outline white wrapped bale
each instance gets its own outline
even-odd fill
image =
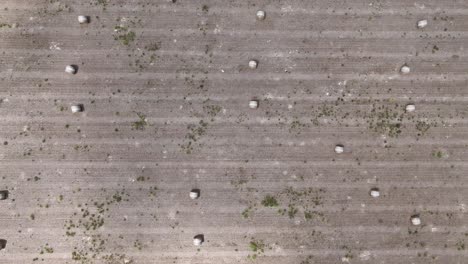
[[[72,105],[71,108],[72,113],[74,113],[83,112],[84,108],[82,105],[78,104],[79,105]]]
[[[419,20],[417,23],[417,27],[421,29],[427,26],[428,25],[428,21],[426,20]]]
[[[377,188],[372,188],[370,191],[370,196],[374,198],[378,198],[380,195],[380,190]]]
[[[193,244],[196,246],[200,246],[204,241],[204,236],[202,235],[196,235],[193,239]]]
[[[192,199],[198,199],[200,195],[200,191],[197,189],[192,189],[189,194],[189,197]]]
[[[65,72],[71,74],[76,74],[77,72],[77,67],[73,65],[67,65],[65,68]]]
[[[261,10],[259,10],[258,12],[257,10],[256,16],[258,20],[264,20],[266,16],[266,15],[265,11]]]
[[[409,66],[408,65],[404,65],[400,68],[400,72],[403,74],[409,74],[411,70]]]
[[[414,112],[415,110],[415,105],[413,104],[410,104],[406,105],[406,109],[405,107],[406,112]]]
[[[335,148],[335,153],[340,154],[344,152],[344,146],[342,145],[336,145]]]
[[[90,20],[88,16],[87,16],[82,15],[78,16],[78,21],[80,24],[84,24],[89,23]]]
[[[254,60],[250,60],[248,64],[249,68],[254,69],[256,69],[258,65],[258,61]]]
[[[259,105],[259,101],[257,100],[251,100],[249,103],[249,108],[253,109],[257,109]]]
[[[421,220],[419,216],[420,215],[414,215],[412,216],[411,217],[411,222],[414,226],[418,226],[421,225]]]

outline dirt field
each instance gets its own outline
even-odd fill
[[[194,0],[0,0],[0,189],[9,191],[7,199],[0,201],[0,238],[8,242],[0,254],[0,264],[130,264],[230,264],[234,263],[297,264],[374,263],[397,264],[468,264],[468,50],[468,0],[378,0],[256,1]],[[192,189],[200,189],[200,198],[192,200],[188,195]],[[202,246],[192,245],[195,235],[204,235]],[[84,112],[72,113],[71,105],[82,105]],[[66,65],[75,65],[76,74],[65,73]],[[258,9],[267,12],[264,21],[256,18]],[[78,15],[88,16],[89,23],[79,24]],[[251,100],[258,102],[258,109],[248,108]],[[256,60],[258,68],[249,68],[249,60]],[[335,153],[335,146],[343,146],[344,153]],[[417,28],[420,20],[428,20],[425,27]],[[401,73],[402,66],[409,66],[409,73]]]

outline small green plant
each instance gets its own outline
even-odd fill
[[[300,262],[302,263],[299,264],[310,264],[309,260],[310,261],[312,261],[312,256],[308,256],[307,259],[306,259]]]
[[[132,42],[135,40],[136,36],[135,32],[131,31],[129,31],[127,27],[121,26],[117,26],[113,29],[120,35],[115,36],[114,39],[120,41],[123,45],[128,46]]]
[[[154,42],[156,43],[152,43],[146,46],[145,47],[146,50],[151,51],[156,51],[160,49],[160,47],[161,43],[159,42]]]
[[[301,132],[301,128],[307,127],[306,126],[306,124],[302,123],[297,119],[297,120],[292,121],[290,125],[289,132],[292,133],[300,134]]]
[[[214,121],[214,117],[215,117],[221,112],[222,108],[221,106],[215,105],[208,105],[203,107],[203,109],[207,112],[210,117],[211,115],[211,121]]]
[[[46,245],[41,247],[40,255],[41,254],[48,253],[50,254],[54,252],[54,249],[47,244]]]
[[[135,32],[131,31],[126,33],[122,35],[120,35],[118,36],[118,40],[120,40],[122,44],[127,46],[132,42],[134,41],[136,36]]]
[[[263,254],[265,249],[265,245],[263,241],[259,240],[253,240],[249,243],[249,247],[250,249],[253,253],[251,256],[249,253],[248,257],[249,259],[254,260],[256,259],[258,255]]]
[[[133,123],[132,126],[134,129],[139,130],[144,130],[147,125],[146,116],[144,114],[138,113],[137,114],[140,120]]]
[[[312,220],[316,220],[325,221],[325,217],[323,213],[322,212],[312,211],[305,210],[304,213],[304,217],[306,221]]]
[[[416,124],[416,129],[422,133],[420,134],[423,134],[429,130],[431,126],[429,123],[422,121],[418,121]]]
[[[378,133],[385,134],[391,137],[398,137],[402,131],[403,115],[393,110],[388,107],[374,105],[372,110],[367,114],[367,121],[369,129],[373,131]]]
[[[249,216],[250,210],[251,212],[252,207],[251,206],[249,207],[244,210],[243,209],[242,215],[244,218],[248,218]]]
[[[289,205],[288,214],[289,218],[291,218],[291,219],[295,217],[298,212],[298,209],[293,206],[295,205]]]
[[[264,199],[262,200],[261,204],[266,207],[277,207],[279,205],[277,199],[270,195],[266,195]]]
[[[205,135],[208,128],[208,123],[202,120],[200,120],[198,125],[191,124],[187,127],[189,130],[185,137],[187,141],[187,142],[181,145],[180,145],[182,150],[186,152],[184,153],[190,154],[193,152],[194,148],[196,145],[196,143],[201,137]],[[201,146],[201,144],[197,144],[199,146]]]
[[[108,1],[110,0],[97,0],[95,4],[96,5],[101,5],[103,10],[106,10],[106,8],[108,4]]]
[[[134,246],[135,248],[139,250],[142,250],[143,246],[143,244],[137,239],[136,241],[135,239]]]
[[[443,152],[439,150],[440,151],[434,151],[432,154],[433,157],[442,158],[443,156]]]
[[[463,240],[461,240],[456,243],[457,250],[462,251],[460,250],[465,250],[465,244]]]

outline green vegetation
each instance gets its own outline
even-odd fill
[[[443,152],[439,150],[440,151],[433,151],[432,156],[441,159],[439,158],[443,158]]]
[[[187,126],[188,132],[185,137],[185,143],[180,145],[182,150],[187,154],[191,154],[196,147],[201,147],[200,143],[196,144],[201,138],[201,137],[205,135],[208,129],[209,122],[213,122],[215,117],[222,111],[222,107],[218,105],[204,105],[203,107],[204,113],[210,117],[210,120],[206,121],[202,120],[201,119],[197,125],[191,124]],[[207,99],[202,103],[205,104],[211,100]],[[201,87],[205,86],[204,85],[202,80],[202,82]]]
[[[81,251],[78,252],[74,251],[72,253],[72,260],[78,261],[82,261],[80,262],[84,264],[86,263],[90,263],[88,258],[86,257],[85,253],[84,253]]]
[[[124,254],[110,254],[103,256],[102,259],[105,260],[105,264],[119,264],[123,263],[128,264],[132,264],[133,262],[131,259]]]
[[[62,2],[58,0],[48,0],[48,4],[44,7],[39,9],[37,13],[41,16],[54,16],[64,11],[72,12],[72,7],[67,4],[60,3]]]
[[[398,137],[402,133],[403,129],[409,127],[407,124],[406,126],[402,123],[407,123],[409,121],[413,121],[415,128],[418,132],[417,136],[423,135],[429,130],[431,126],[436,126],[437,123],[435,121],[431,121],[415,120],[415,116],[406,115],[404,111],[401,111],[401,106],[395,103],[393,107],[389,105],[379,105],[373,104],[370,112],[365,114],[365,115],[369,129],[373,131],[378,133],[387,135],[390,137]],[[383,102],[391,102],[391,100],[386,100]]]
[[[186,143],[181,145],[182,150],[184,150],[187,154],[191,154],[194,149],[194,146],[197,141],[206,133],[208,127],[208,123],[202,120],[200,120],[198,124],[199,125],[192,125],[192,124],[187,127],[189,130],[185,137],[187,141]],[[197,145],[200,146],[200,144]]]
[[[341,250],[346,250],[346,252],[344,256],[344,259],[349,262],[350,261],[354,258],[354,255],[349,247],[345,245],[345,246],[340,247],[343,249]]]
[[[83,240],[81,245],[75,246],[71,256],[73,260],[82,264],[91,264],[100,259],[104,259],[106,264],[123,263],[121,262],[114,262],[121,259],[119,254],[109,254],[109,251],[106,245],[112,239],[116,239],[107,234],[103,234],[103,230],[100,228],[105,225],[106,221],[111,215],[111,209],[114,209],[117,204],[128,200],[125,190],[121,190],[107,195],[102,201],[96,201],[92,199],[82,204],[76,206],[81,209],[79,213],[74,213],[72,218],[66,221],[65,222],[65,235],[68,237],[73,237],[77,235],[83,235],[90,238],[86,240]],[[106,189],[102,188],[99,192],[106,193]],[[141,244],[137,243],[136,244],[141,246]]]
[[[308,256],[307,259],[304,260],[299,263],[301,264],[310,264],[312,260],[313,257],[312,256]]]
[[[249,246],[250,250],[254,253],[251,255],[249,253],[248,257],[249,259],[254,260],[260,255],[264,253],[265,248],[265,244],[263,241],[259,240],[251,240],[250,244],[249,242]]]
[[[424,121],[418,121],[416,124],[416,129],[422,133],[420,134],[423,134],[428,131],[431,126],[430,124]]]
[[[300,134],[300,129],[306,127],[307,125],[303,123],[301,123],[296,117],[296,120],[292,121],[289,128],[289,132],[292,133]]]
[[[114,36],[114,39],[120,41],[123,45],[128,46],[136,39],[136,35],[135,32],[131,31],[129,31],[127,27],[121,26],[117,26],[114,28],[118,35]]]
[[[27,178],[27,182],[28,181],[34,180],[36,182],[40,180],[41,180],[41,178],[37,176],[32,177],[34,178]]]
[[[368,125],[370,129],[378,133],[386,134],[391,137],[398,137],[401,132],[402,132],[402,128],[403,114],[395,112],[388,107],[384,106],[380,106],[378,107],[374,106],[370,113],[368,117]]]
[[[118,40],[121,41],[122,44],[127,46],[132,42],[134,41],[136,36],[135,32],[131,31],[126,33],[122,35],[120,35],[118,36]]]
[[[461,240],[456,243],[457,250],[462,251],[460,250],[465,250],[465,244],[463,240]]]
[[[149,190],[149,197],[155,197],[157,194],[158,188],[155,186],[151,187],[150,185]]]
[[[115,193],[111,196],[107,198],[104,202],[98,202],[96,201],[92,202],[93,207],[91,208],[81,208],[81,218],[76,222],[70,219],[71,220],[66,221],[65,228],[66,226],[67,235],[74,233],[77,233],[73,231],[78,228],[82,228],[85,232],[97,230],[104,225],[105,221],[106,213],[110,210],[106,207],[112,205],[116,203],[120,203],[123,199],[125,192],[121,191]],[[90,204],[86,204],[87,206],[92,205]],[[77,206],[82,207],[82,205]]]
[[[249,201],[249,207],[245,209],[242,213],[243,218],[248,218],[252,212],[256,211],[256,204],[259,203],[266,207],[277,207],[277,213],[282,216],[287,216],[292,219],[302,214],[306,221],[316,221],[326,222],[325,216],[322,212],[313,209],[319,207],[323,207],[323,199],[322,195],[326,192],[321,188],[308,188],[297,190],[290,187],[274,195],[269,194],[264,197],[261,201],[257,202],[254,200]],[[280,204],[287,204],[287,206],[283,206]],[[241,190],[244,189],[237,187]]]
[[[146,50],[151,51],[156,51],[160,49],[160,47],[161,43],[159,42],[154,42],[156,43],[152,43],[146,46],[145,47]]]
[[[277,207],[279,205],[277,199],[270,195],[268,195],[262,200],[261,204],[266,207]]]
[[[88,153],[90,149],[88,145],[74,145],[74,147],[73,147],[75,151],[88,151]]]
[[[217,105],[207,105],[209,106],[204,106],[203,108],[212,119],[211,121],[213,121],[213,118],[217,116],[220,112],[222,109],[223,108]]]
[[[290,204],[289,206],[288,204],[288,214],[289,218],[294,218],[298,212],[298,210],[295,206]]]
[[[247,208],[241,213],[244,218],[248,218],[249,216],[249,214],[252,209],[252,207],[250,206]]]
[[[93,3],[97,6],[102,6],[102,9],[105,11],[109,1],[111,0],[95,0],[95,3]]]
[[[132,55],[128,55],[130,59],[131,57],[133,62],[129,62],[129,66],[136,72],[142,72],[149,67],[151,67],[157,59],[158,58],[156,54],[150,54],[153,52],[158,48],[156,44],[152,44],[149,46],[144,47],[148,50],[138,49],[133,49]]]
[[[134,241],[134,248],[139,249],[137,250],[142,250],[143,246],[143,244],[138,239]]]
[[[47,244],[46,245],[41,247],[40,255],[41,254],[47,253],[50,254],[54,252],[54,249]]]
[[[304,217],[307,221],[316,219],[320,220],[324,220],[325,218],[323,213],[322,212],[312,211],[305,210],[304,213]]]
[[[132,124],[132,128],[138,130],[144,130],[145,128],[148,124],[146,120],[146,116],[145,115],[141,113],[137,113],[139,120],[133,123]]]

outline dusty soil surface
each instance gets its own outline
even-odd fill
[[[0,5],[0,189],[10,191],[6,200],[0,201],[0,238],[8,242],[0,254],[0,263],[94,264],[245,263],[291,264],[378,263],[397,264],[468,263],[468,119],[468,1],[431,0],[421,1],[394,0],[242,1],[204,0],[1,0]],[[199,199],[190,200],[189,191],[195,188],[201,190]],[[193,246],[194,236],[204,234],[203,245]],[[82,105],[85,111],[72,114],[71,105]],[[76,65],[76,74],[65,73],[66,65]],[[89,16],[89,23],[78,24],[78,15]],[[266,12],[265,20],[256,20],[258,9]],[[258,109],[249,108],[249,101],[258,99]],[[412,225],[411,216],[419,216],[420,226]],[[369,195],[372,188],[378,188],[379,198]],[[250,59],[259,62],[256,69],[249,68]],[[427,20],[427,27],[417,28],[419,20]],[[405,75],[399,71],[405,64],[411,71]],[[344,146],[344,153],[334,153],[337,145]],[[407,104],[414,104],[416,111],[405,111]]]

